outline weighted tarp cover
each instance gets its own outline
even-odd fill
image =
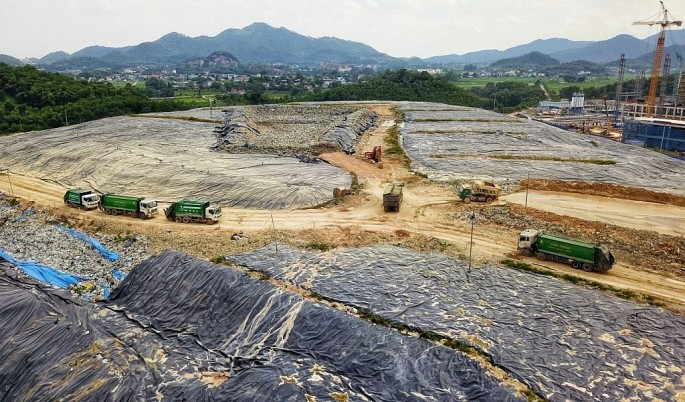
[[[685,319],[659,308],[635,303],[548,277],[491,265],[467,271],[467,262],[436,253],[419,253],[399,247],[382,246],[337,250],[325,253],[303,252],[279,245],[277,249],[272,245],[253,252],[227,258],[231,261],[307,289],[348,306],[367,309],[391,321],[438,333],[470,344],[490,356],[493,362],[527,385],[536,393],[552,401],[583,400],[611,401],[624,400],[673,400],[685,397]]]
[[[105,401],[140,400],[310,401],[326,401],[345,395],[352,401],[451,401],[464,400],[501,401],[524,400],[486,374],[479,364],[452,350],[372,324],[345,313],[302,298],[232,268],[219,266],[176,252],[165,252],[135,267],[105,303],[82,303],[67,292],[46,288],[28,279],[19,279],[11,268],[0,265],[0,399],[9,401],[75,399]]]

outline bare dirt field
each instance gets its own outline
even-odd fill
[[[685,207],[641,201],[615,199],[611,198],[581,194],[574,194],[554,192],[530,191],[528,195],[524,192],[514,193],[501,198],[505,201],[530,206],[529,207],[561,215],[565,215],[589,221],[596,221],[634,229],[651,231],[674,236],[685,236]]]

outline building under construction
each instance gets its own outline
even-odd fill
[[[639,145],[645,147],[668,151],[685,152],[685,74],[682,68],[682,58],[678,55],[680,63],[680,70],[675,75],[674,92],[670,95],[666,93],[667,81],[670,75],[670,54],[663,58],[666,29],[671,26],[681,26],[683,21],[674,21],[669,18],[668,12],[664,7],[662,1],[662,12],[659,20],[634,22],[638,25],[659,25],[661,29],[657,42],[652,68],[648,95],[646,99],[642,98],[642,90],[641,85],[636,85],[636,91],[631,93],[622,92],[623,75],[625,68],[625,57],[622,55],[619,71],[619,81],[616,98],[616,123],[622,122],[623,126],[622,142]],[[657,97],[657,89],[660,85],[660,91]],[[662,78],[660,82],[659,75],[660,71]]]

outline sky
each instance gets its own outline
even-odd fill
[[[173,31],[189,36],[214,36],[229,28],[243,28],[255,22],[263,22],[275,27],[283,27],[300,34],[317,38],[327,36],[364,43],[393,57],[427,57],[491,49],[503,50],[539,39],[560,38],[575,40],[601,41],[624,33],[643,39],[658,32],[659,26],[631,25],[634,21],[658,19],[661,6],[657,0],[306,0],[217,0],[204,2],[184,0],[0,0],[0,30],[0,52],[17,58],[38,57],[60,50],[71,53],[92,45],[123,47],[155,40]],[[685,20],[685,0],[663,0],[673,20]]]

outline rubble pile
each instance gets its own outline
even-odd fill
[[[147,240],[141,236],[113,236],[91,235],[106,248],[119,253],[119,258],[113,262],[109,261],[89,244],[70,235],[57,227],[62,224],[54,216],[45,211],[16,204],[12,205],[10,199],[0,195],[0,248],[17,260],[30,261],[78,276],[88,278],[89,283],[84,286],[91,294],[102,296],[108,291],[103,288],[111,288],[120,278],[116,272],[113,276],[112,271],[117,269],[125,274],[149,256],[146,252]]]
[[[316,105],[261,105],[224,109],[223,125],[216,128],[217,142],[213,148],[235,153],[270,153],[282,154],[303,153],[317,155],[324,152],[341,151],[348,153],[354,152],[357,138],[376,124],[377,116],[369,110],[349,107]]]

